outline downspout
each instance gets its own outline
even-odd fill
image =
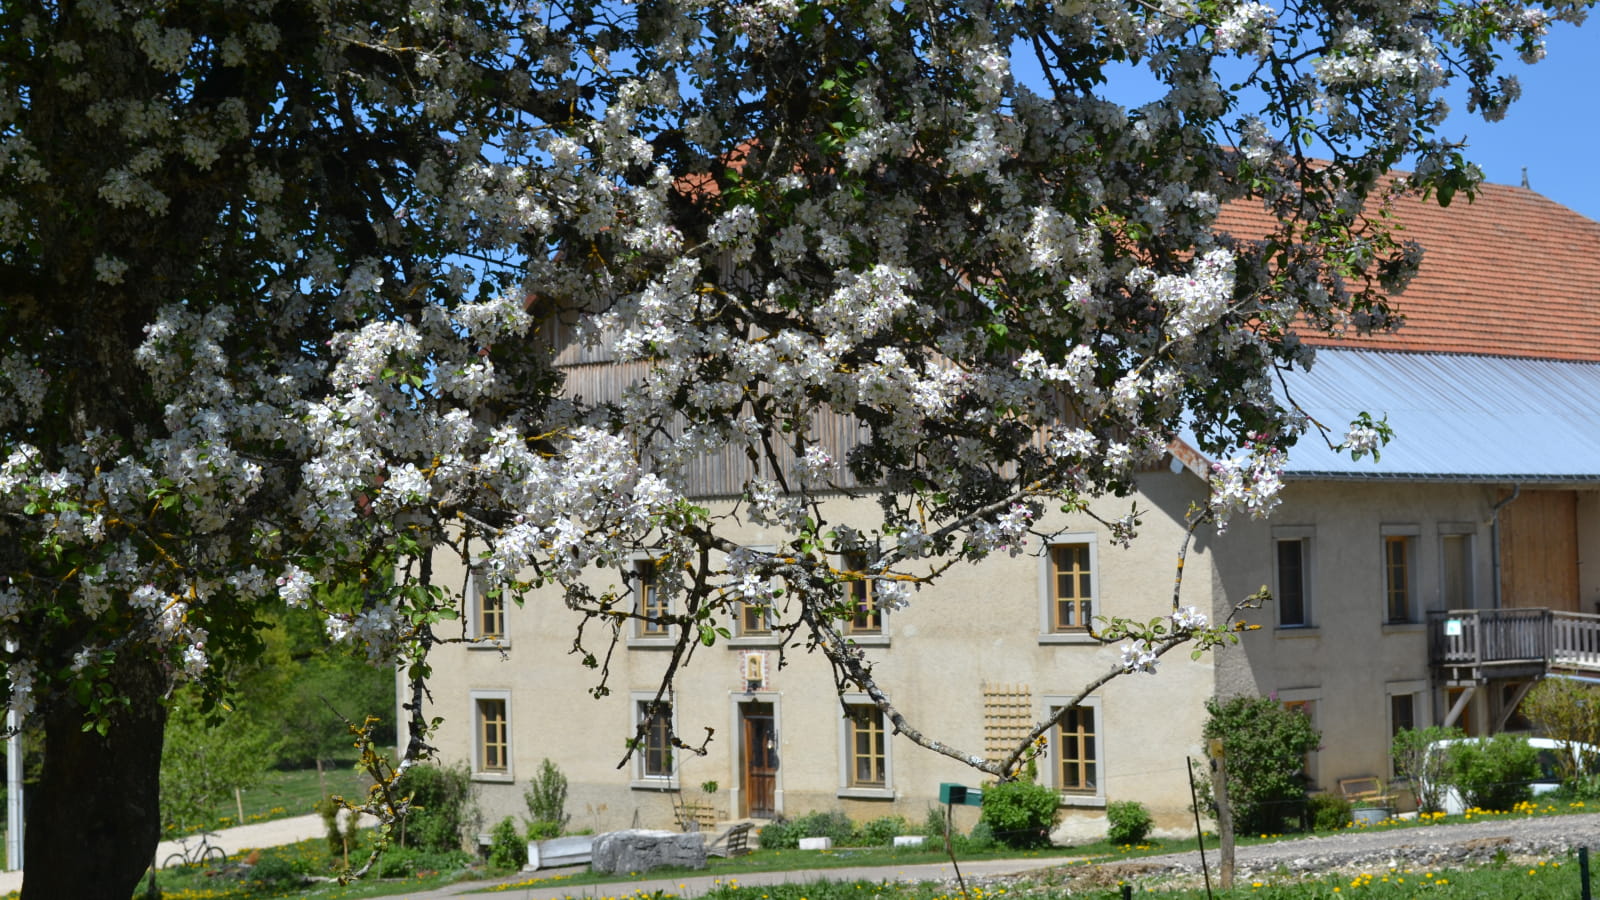
[[[1501,510],[1520,496],[1520,483],[1514,483],[1512,493],[1492,506],[1488,523],[1491,527],[1491,544],[1493,609],[1502,609],[1501,570],[1501,557],[1498,516]]]

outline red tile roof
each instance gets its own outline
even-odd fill
[[[1335,338],[1306,334],[1307,344],[1393,351],[1467,353],[1555,359],[1600,361],[1600,224],[1529,189],[1485,184],[1472,204],[1459,196],[1447,209],[1412,196],[1395,200],[1396,220],[1405,228],[1397,237],[1417,241],[1425,250],[1420,272],[1393,304],[1405,318],[1402,328],[1389,334]],[[1219,219],[1219,229],[1237,234],[1261,233],[1261,212],[1231,205]]]

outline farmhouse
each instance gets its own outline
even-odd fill
[[[1600,669],[1600,415],[1600,226],[1526,189],[1487,185],[1475,202],[1446,208],[1401,199],[1395,216],[1426,253],[1421,274],[1398,303],[1407,323],[1394,335],[1322,338],[1314,367],[1285,374],[1283,389],[1314,419],[1340,432],[1361,410],[1386,419],[1398,436],[1377,458],[1349,459],[1310,434],[1290,456],[1282,505],[1268,521],[1235,520],[1225,532],[1201,531],[1184,567],[1183,601],[1221,617],[1265,584],[1274,598],[1243,617],[1260,628],[1197,661],[1171,653],[1154,674],[1115,678],[1064,717],[1039,762],[1039,779],[1061,791],[1064,832],[1101,834],[1108,801],[1137,800],[1152,810],[1160,828],[1181,829],[1189,813],[1188,760],[1200,758],[1205,699],[1242,693],[1269,695],[1306,711],[1324,735],[1307,773],[1317,789],[1333,789],[1342,778],[1391,775],[1386,747],[1396,728],[1451,723],[1478,734],[1522,727],[1515,705],[1537,678]],[[733,637],[694,649],[658,708],[656,690],[673,654],[647,557],[618,571],[593,573],[597,587],[626,584],[643,619],[629,623],[608,661],[610,695],[590,696],[599,676],[570,655],[577,621],[554,594],[511,606],[477,588],[472,572],[446,569],[439,577],[470,588],[463,633],[477,640],[436,650],[429,715],[446,719],[435,741],[447,761],[469,761],[488,820],[524,813],[524,784],[548,757],[569,777],[572,827],[601,829],[764,818],[838,808],[859,819],[898,814],[919,822],[945,782],[978,783],[972,769],[906,742],[861,695],[837,695],[826,659],[780,640],[784,609],[747,608],[724,623]],[[898,609],[882,609],[863,585],[848,632],[915,727],[955,746],[994,756],[1121,658],[1119,647],[1100,645],[1084,626],[1102,614],[1148,619],[1168,613],[1188,509],[1205,500],[1210,461],[1178,438],[1161,466],[1141,474],[1135,499],[1143,514],[1139,540],[1122,549],[1093,517],[1051,512],[1044,543],[957,569]],[[597,350],[571,347],[562,358],[575,389],[593,390],[628,374]],[[707,505],[725,510],[741,487],[734,469],[708,459],[701,481]],[[869,521],[873,502],[839,495],[827,501],[840,522]],[[774,548],[779,535],[748,522],[738,539],[749,548]],[[1093,510],[1107,521],[1127,514],[1129,499],[1102,498]],[[1219,227],[1249,235],[1251,214],[1229,209]],[[625,763],[626,743],[643,721],[653,723]],[[671,747],[664,722],[684,741],[704,754]]]

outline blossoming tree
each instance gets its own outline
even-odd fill
[[[1125,490],[1183,424],[1217,460],[1216,509],[1269,507],[1276,460],[1306,425],[1269,390],[1274,370],[1312,361],[1296,330],[1381,328],[1417,254],[1358,211],[1391,166],[1414,153],[1413,188],[1449,201],[1478,177],[1454,145],[1436,136],[1446,81],[1465,81],[1471,105],[1498,116],[1517,92],[1494,68],[1506,47],[1534,59],[1551,21],[1580,18],[1586,2],[1456,3],[1027,2],[448,0],[56,0],[0,6],[0,629],[9,704],[43,724],[47,758],[28,822],[26,897],[126,898],[153,853],[165,697],[178,680],[197,679],[220,698],[232,664],[253,654],[261,608],[316,603],[318,583],[360,584],[351,605],[324,609],[330,631],[424,677],[435,623],[460,601],[431,577],[431,553],[466,552],[500,591],[561,585],[577,622],[632,614],[578,577],[644,548],[658,559],[683,641],[716,638],[710,615],[735,597],[789,604],[797,639],[810,639],[918,741],[959,756],[903,719],[833,629],[849,610],[842,583],[869,577],[889,602],[948,567],[1018,543],[1041,507]],[[687,466],[730,445],[749,463],[739,514],[781,526],[791,538],[775,553],[740,552],[685,491]],[[632,380],[605,398],[565,392],[553,354],[565,338],[606,346]],[[1104,639],[1128,642],[1126,669],[1216,630],[1178,608],[1164,627],[1106,623]],[[843,481],[883,494],[881,524],[867,532],[833,527],[817,499]],[[1256,241],[1219,238],[1211,224],[1224,203],[1265,204],[1278,224]],[[1148,67],[1166,89],[1137,109],[1108,101],[1102,88],[1129,67]],[[873,550],[861,572],[840,573],[825,561],[857,547]],[[848,423],[848,442],[815,439],[824,419]]]

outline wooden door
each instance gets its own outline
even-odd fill
[[[777,813],[775,799],[776,776],[779,763],[778,744],[772,703],[751,702],[740,705],[742,728],[744,816],[756,818],[773,818]]]
[[[1545,608],[1577,612],[1579,596],[1576,491],[1527,490],[1500,511],[1501,605],[1506,608]]]

